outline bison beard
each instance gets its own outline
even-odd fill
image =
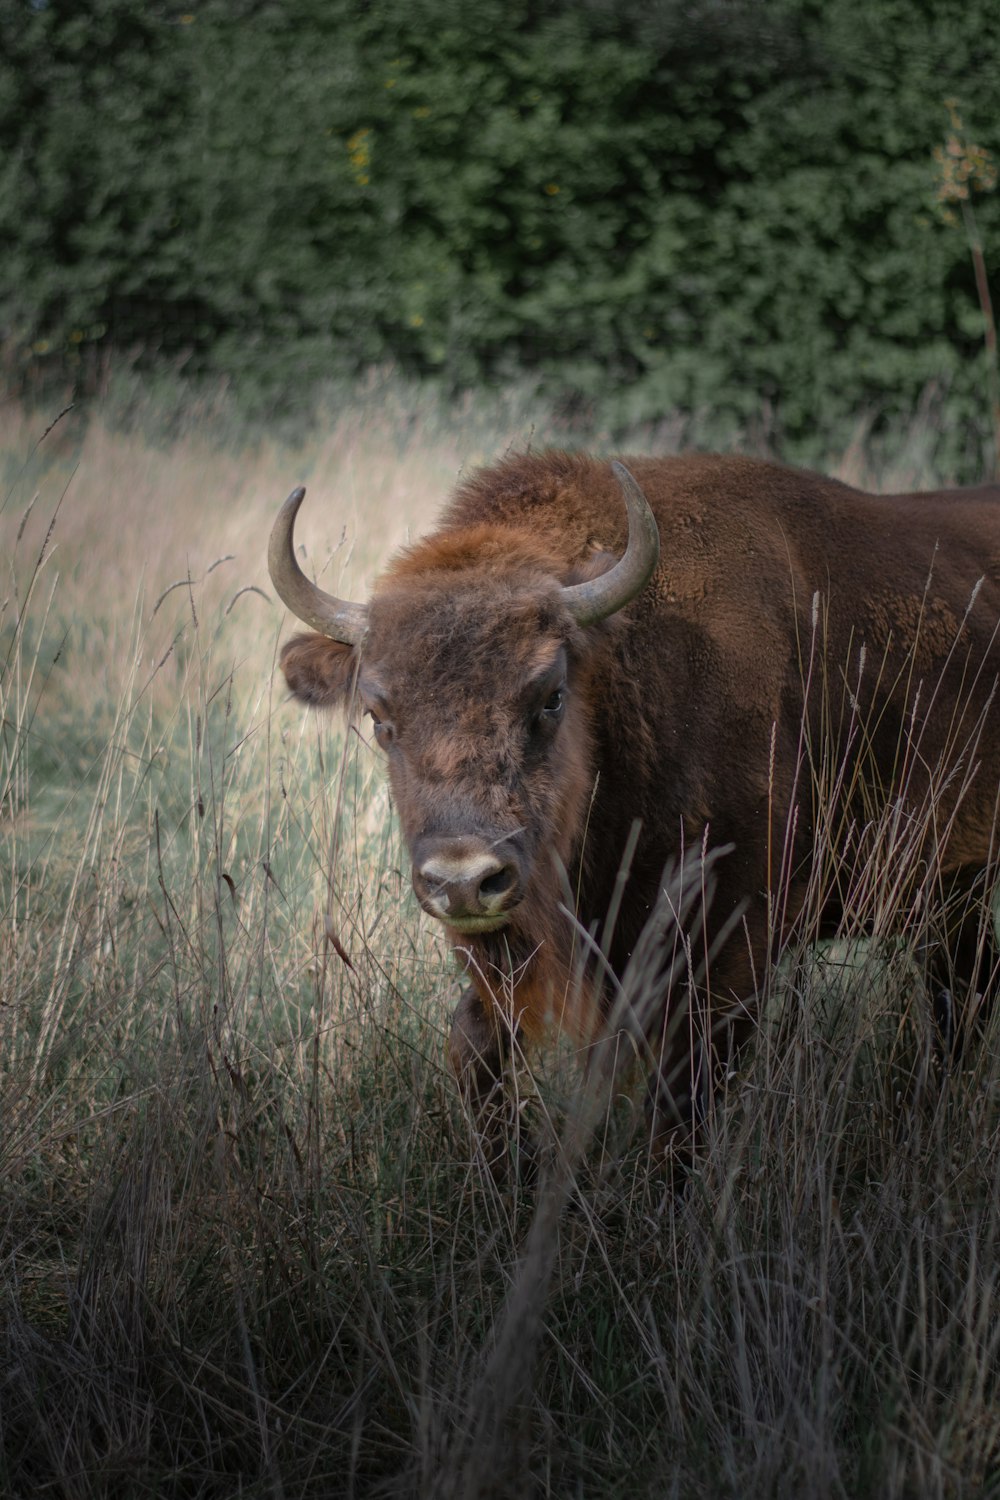
[[[1000,776],[994,698],[1000,659],[1000,488],[875,497],[816,475],[744,458],[697,456],[609,465],[584,456],[555,453],[514,457],[461,483],[435,532],[395,558],[364,607],[333,599],[305,580],[295,560],[291,531],[303,491],[293,492],[272,532],[270,567],[279,595],[317,633],[292,638],[280,658],[291,690],[306,703],[370,712],[413,863],[413,886],[425,910],[444,923],[471,981],[453,1020],[449,1056],[470,1097],[480,1099],[501,1075],[505,1040],[534,1040],[555,1023],[586,1043],[599,1033],[610,990],[601,972],[623,976],[661,894],[664,869],[683,854],[725,845],[731,851],[714,862],[715,898],[698,939],[697,1010],[724,1022],[725,1047],[752,1027],[759,985],[775,955],[790,939],[835,931],[851,862],[866,858],[865,833],[889,807],[918,827],[914,887],[985,891]],[[648,1035],[655,1048],[669,1037],[652,1093],[673,1125],[690,1115],[694,1081],[708,1074],[687,1026],[674,1024],[694,971],[664,964]],[[932,957],[932,983],[971,993],[993,980],[977,902],[965,902]],[[809,934],[798,934],[814,866],[819,783],[833,767],[845,876],[830,881]],[[613,903],[617,913],[602,962],[579,963],[581,932],[600,932]],[[615,885],[627,849],[628,879]],[[564,910],[575,897],[576,926]]]

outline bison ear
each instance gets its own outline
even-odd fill
[[[586,558],[576,563],[568,574],[562,578],[563,586],[569,586],[592,581],[605,573],[619,561],[614,553],[596,547]]]
[[[355,689],[359,655],[354,647],[317,633],[296,635],[283,646],[280,656],[280,664],[292,694],[301,701],[316,707],[347,707]]]

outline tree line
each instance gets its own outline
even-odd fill
[[[701,417],[706,432],[767,422],[794,452],[865,411],[876,424],[914,412],[922,398],[943,403],[956,441],[972,452],[990,422],[982,288],[1000,268],[1000,204],[992,163],[999,154],[1000,9],[993,0],[226,0],[181,0],[177,8],[128,0],[0,0],[0,331],[7,384],[23,390],[55,374],[87,380],[114,351],[231,381],[248,404],[275,410],[304,400],[317,383],[383,363],[457,388],[531,374],[554,396],[624,429],[677,411]]]

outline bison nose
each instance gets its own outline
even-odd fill
[[[485,930],[502,925],[521,895],[521,872],[516,854],[509,846],[484,844],[470,839],[435,839],[422,841],[414,851],[412,878],[414,890],[425,910],[449,924],[468,931]]]

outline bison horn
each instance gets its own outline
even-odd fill
[[[628,541],[625,553],[615,565],[596,579],[562,588],[562,598],[571,615],[582,625],[594,624],[619,610],[643,589],[655,570],[659,556],[659,536],[657,524],[643,493],[630,471],[620,462],[612,461],[612,468],[623,492],[629,523]]]
[[[268,553],[268,561],[271,580],[281,600],[296,617],[320,633],[346,644],[359,645],[367,628],[367,608],[329,595],[309,580],[302,571],[295,556],[293,537],[295,517],[306,493],[304,487],[297,487],[289,496],[281,508],[271,531]]]

